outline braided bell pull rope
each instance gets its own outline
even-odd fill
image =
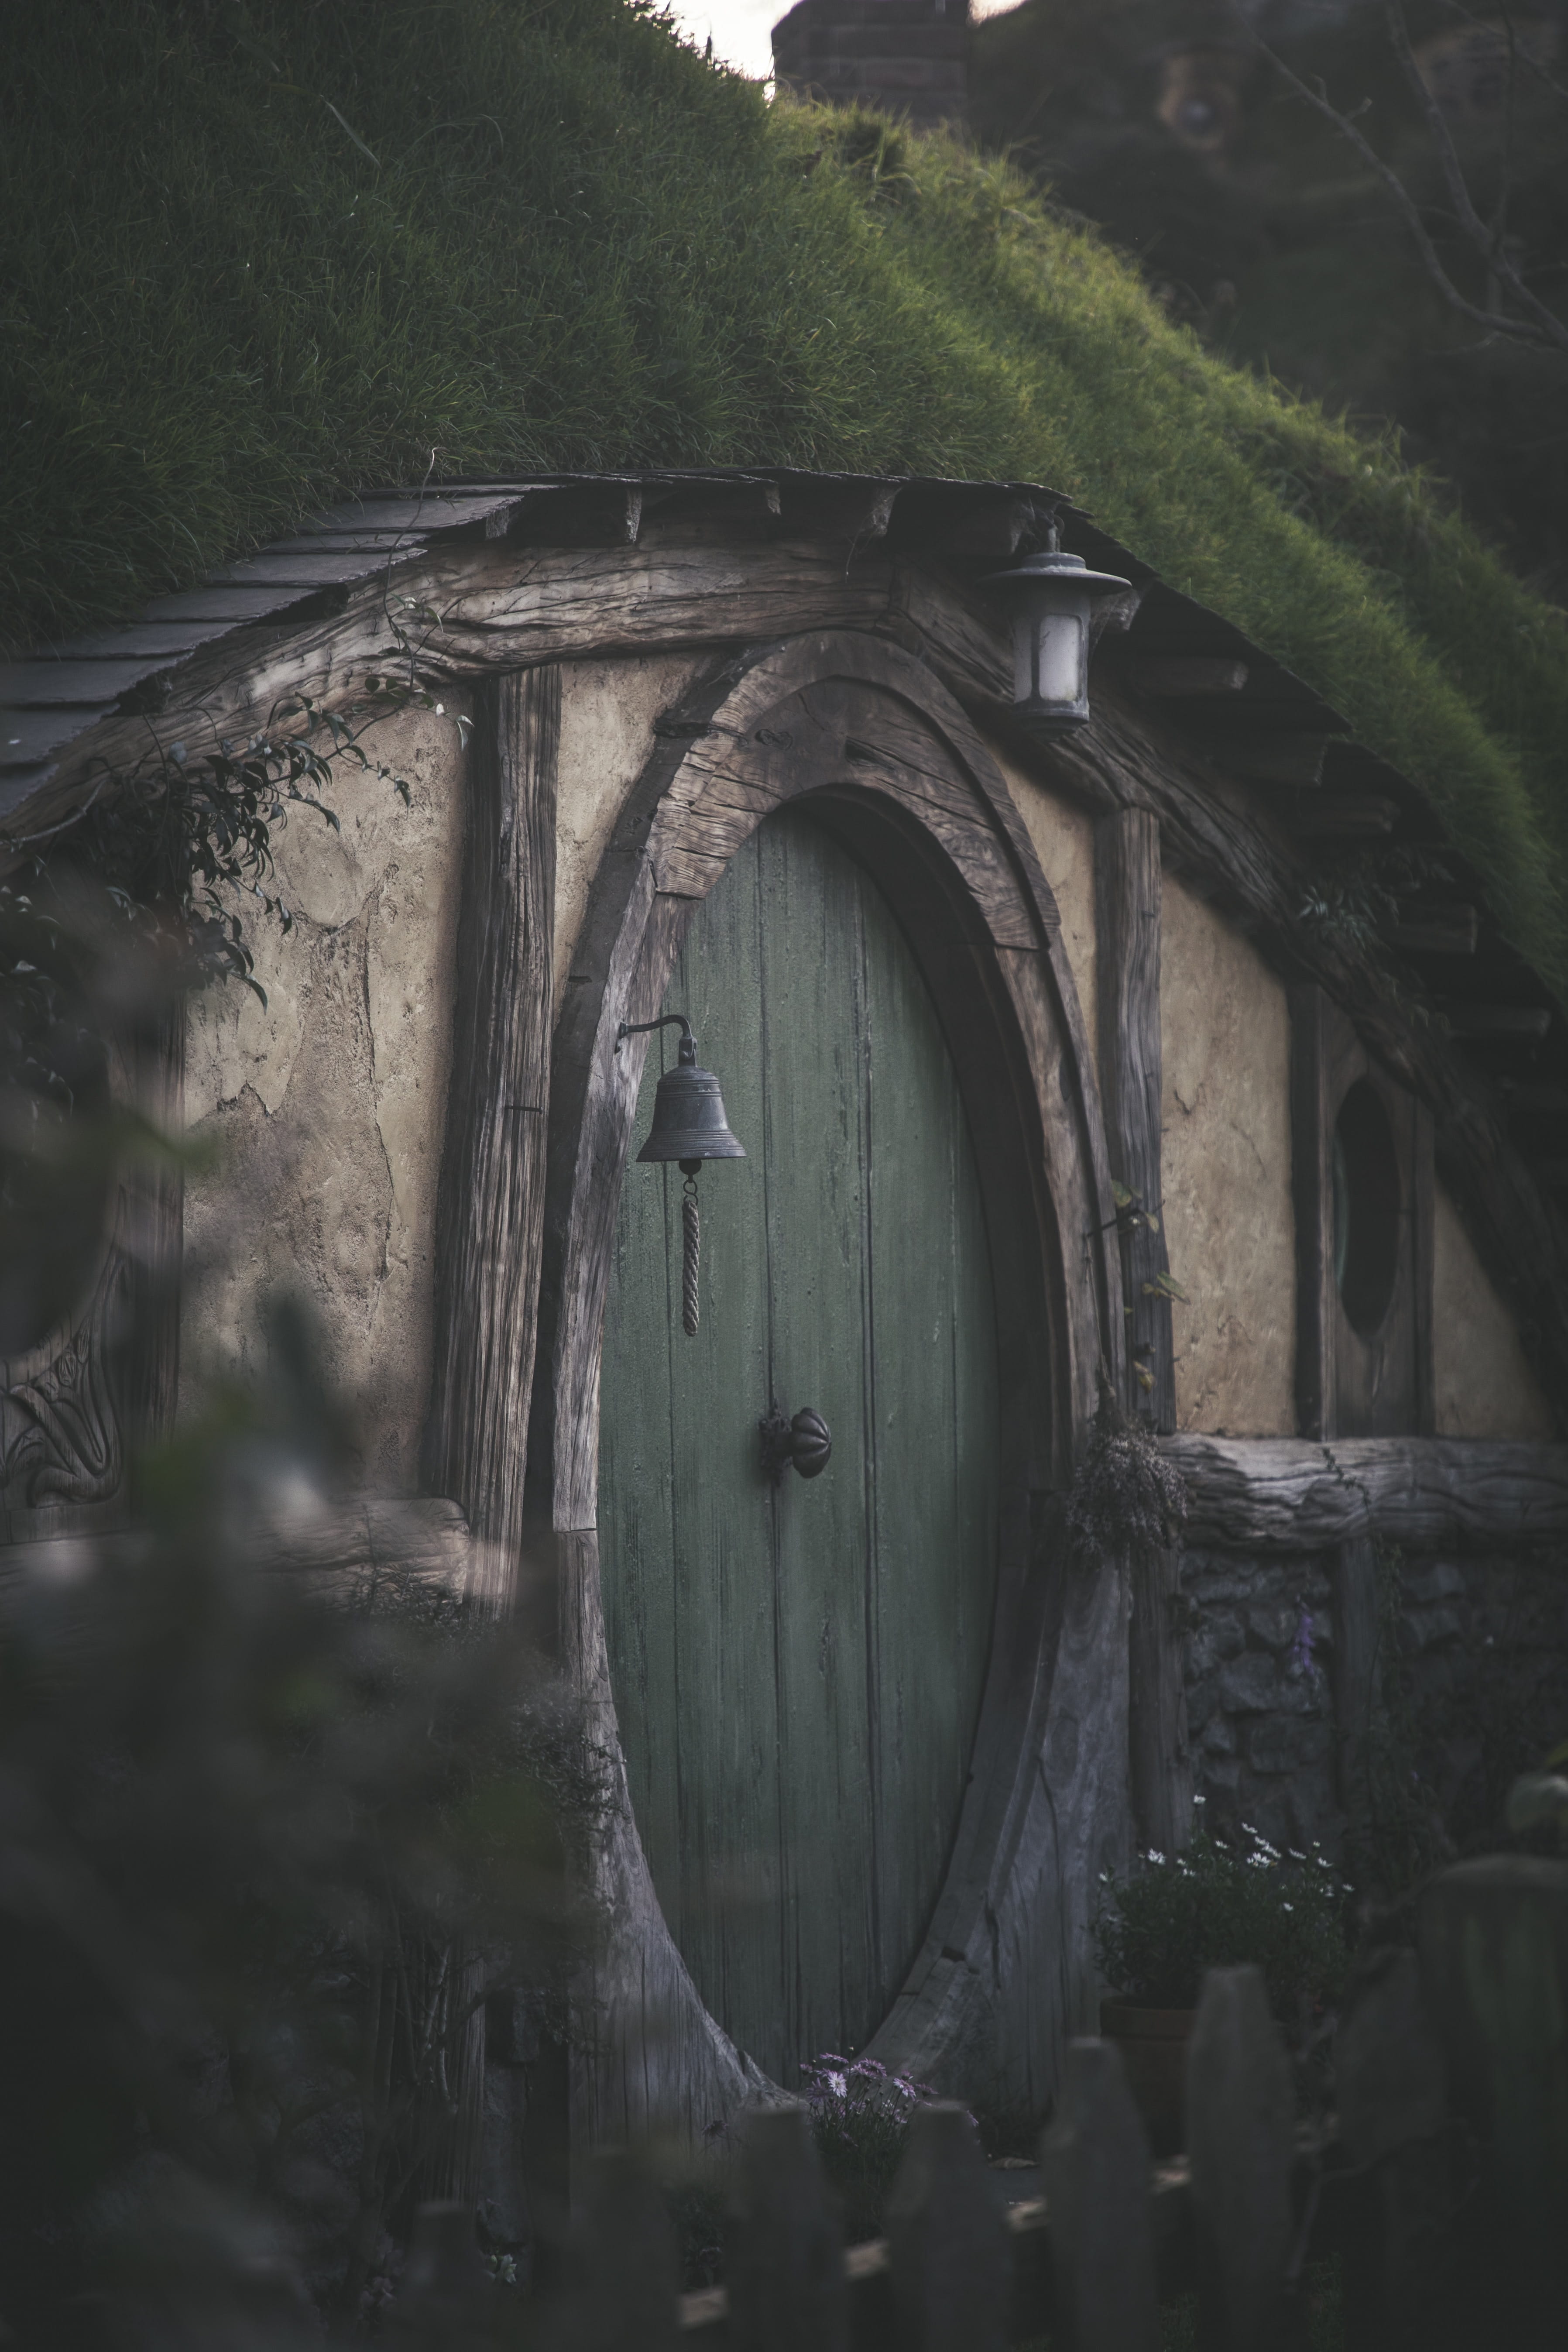
[[[700,1246],[700,1227],[697,1184],[694,1177],[688,1177],[683,1187],[682,1212],[683,1237],[682,1318],[683,1328],[689,1337],[698,1333],[700,1317],[699,1280]]]

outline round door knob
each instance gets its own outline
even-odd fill
[[[818,1475],[827,1466],[832,1448],[831,1432],[823,1417],[814,1408],[804,1408],[793,1416],[790,1425],[792,1435],[791,1465],[803,1478],[809,1479]]]
[[[775,1486],[782,1482],[785,1471],[792,1467],[805,1479],[816,1477],[827,1466],[832,1448],[831,1433],[824,1418],[813,1408],[803,1408],[787,1421],[776,1404],[769,1414],[758,1420],[763,1468]]]

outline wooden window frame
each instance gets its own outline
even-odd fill
[[[1297,1398],[1300,1434],[1310,1438],[1431,1435],[1435,1428],[1432,1320],[1434,1156],[1432,1116],[1409,1090],[1390,1077],[1367,1051],[1350,1019],[1320,987],[1304,985],[1291,989],[1293,1186],[1297,1234]],[[1393,1136],[1400,1181],[1397,1261],[1391,1303],[1375,1333],[1365,1337],[1351,1324],[1334,1277],[1331,1151],[1336,1122],[1350,1088],[1364,1080],[1382,1101]]]

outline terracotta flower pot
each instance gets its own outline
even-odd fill
[[[1101,2034],[1121,2050],[1130,2086],[1148,2129],[1153,2154],[1159,2158],[1177,2153],[1184,2146],[1186,2048],[1196,2010],[1144,2008],[1108,1998],[1100,2005]]]

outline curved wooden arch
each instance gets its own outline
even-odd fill
[[[1094,1404],[1099,1367],[1119,1376],[1121,1316],[1110,1190],[1092,1061],[1052,894],[999,769],[955,702],[914,657],[872,636],[838,631],[754,649],[705,681],[658,722],[659,744],[624,810],[596,877],[556,1039],[540,1357],[552,1367],[531,1433],[531,1460],[548,1467],[563,1647],[616,1776],[617,1807],[598,1861],[610,1931],[593,1990],[596,2025],[578,2060],[575,2114],[589,2140],[671,2126],[698,2133],[765,2084],[708,2014],[666,1928],[629,1810],[605,1647],[596,1539],[599,1368],[608,1270],[646,1046],[641,1038],[615,1052],[617,1026],[658,1012],[687,919],[759,822],[800,799],[871,868],[900,914],[946,1027],[977,1149],[998,1282],[1005,1483],[996,1628],[968,1791],[942,1891],[919,1959],[872,2047],[890,2063],[990,2104],[1040,2106],[1050,2094],[1061,2040],[1080,2020],[1089,1888],[1126,1833],[1126,1597],[1121,1576],[1052,1573],[1051,1526]]]

